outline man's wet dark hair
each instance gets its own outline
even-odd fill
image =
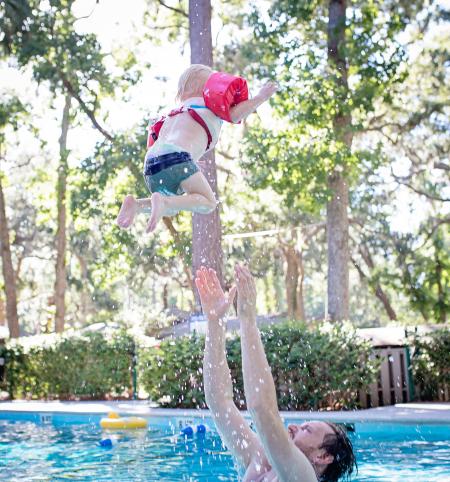
[[[335,482],[343,478],[347,480],[355,468],[357,470],[356,458],[354,454],[352,444],[344,429],[339,426],[332,423],[326,423],[331,427],[335,434],[328,434],[324,436],[324,440],[320,448],[325,450],[326,452],[334,457],[334,461],[328,465],[326,469],[319,479],[320,482]]]

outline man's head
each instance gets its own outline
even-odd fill
[[[176,98],[182,101],[191,97],[202,97],[203,89],[207,80],[212,73],[213,72],[211,68],[202,64],[193,64],[181,74],[178,84],[178,90]]]
[[[344,430],[335,424],[318,421],[314,421],[301,424],[292,424],[288,426],[288,432],[295,445],[302,451],[314,467],[321,482],[333,482],[337,481],[342,477],[347,477],[351,474],[356,463],[352,445]]]

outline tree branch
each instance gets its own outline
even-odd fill
[[[371,277],[364,272],[358,262],[351,256],[351,260],[358,272],[362,281],[367,283],[373,290],[376,297],[381,301],[390,320],[397,320],[397,315],[390,302],[388,295],[384,291],[379,281],[371,279]],[[350,238],[353,243],[358,246],[358,251],[364,261],[369,269],[369,272],[373,270],[375,266],[367,246],[362,243],[356,244],[355,240],[351,237]]]
[[[443,202],[449,202],[450,198],[442,198],[438,196],[432,194],[415,187],[410,183],[403,181],[395,176],[394,177],[394,178],[398,183],[403,185],[407,187],[418,194],[426,197],[433,200]]]
[[[441,169],[446,171],[450,171],[450,166],[442,162],[435,162],[434,164],[434,168],[437,169]]]
[[[152,30],[165,30],[173,28],[186,29],[188,28],[184,25],[178,24],[175,25],[157,26],[151,26]]]
[[[430,116],[431,114],[442,111],[443,105],[438,103],[426,105],[422,112],[415,113],[409,117],[405,123],[395,122],[392,121],[383,123],[378,125],[373,125],[375,120],[379,120],[385,115],[382,115],[375,117],[369,122],[369,126],[365,129],[362,130],[362,132],[371,131],[378,131],[382,132],[385,127],[395,127],[398,133],[402,133],[415,127]]]
[[[96,8],[96,6],[99,2],[99,0],[96,0],[96,5],[93,6],[92,9],[89,14],[88,14],[84,16],[79,17],[74,20],[74,23],[80,20],[90,18],[95,10]]]
[[[416,249],[417,251],[423,248],[439,227],[443,224],[449,224],[450,222],[450,217],[446,217],[448,218],[439,219],[435,225],[433,226],[431,230],[427,235],[425,239],[421,245]]]
[[[166,8],[182,15],[187,18],[188,18],[188,14],[184,11],[180,9],[173,7],[170,6],[165,3],[161,0],[157,0],[160,5]]]
[[[93,111],[86,106],[85,102],[81,98],[79,94],[72,85],[62,72],[59,72],[59,74],[64,86],[69,94],[78,101],[81,108],[85,113],[91,121],[93,125],[98,131],[102,133],[105,138],[112,142],[114,141],[114,137],[101,126],[96,119]]]
[[[231,176],[232,176],[236,175],[230,170],[222,166],[217,164],[217,161],[216,164],[217,169]],[[234,160],[234,157],[230,156],[229,154],[221,150],[216,149],[216,151],[218,154],[226,159],[230,160]]]
[[[360,276],[361,280],[367,280],[367,276],[368,277],[364,272],[359,264],[354,257],[351,257],[351,261],[354,266],[357,270]]]
[[[316,225],[305,225],[305,242],[308,243],[318,232],[326,227],[326,222],[321,222],[323,223],[317,223]],[[306,228],[313,226],[312,227],[314,228],[308,233],[306,233]]]

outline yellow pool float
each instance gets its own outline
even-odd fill
[[[114,412],[109,412],[108,415],[100,420],[100,426],[105,429],[143,429],[147,428],[148,424],[147,420],[143,418],[139,417],[120,417],[118,413]]]

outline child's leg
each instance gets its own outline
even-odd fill
[[[201,172],[197,172],[181,183],[181,187],[186,194],[173,196],[165,196],[159,193],[154,193],[151,198],[152,208],[152,214],[147,227],[147,232],[153,231],[160,219],[164,216],[171,216],[182,210],[205,214],[212,212],[217,207],[217,202],[214,194],[208,182],[205,177]]]
[[[124,228],[128,228],[133,223],[135,215],[138,213],[145,212],[149,213],[151,210],[151,198],[136,199],[131,195],[127,195],[123,202],[117,218],[117,223],[120,227]]]

